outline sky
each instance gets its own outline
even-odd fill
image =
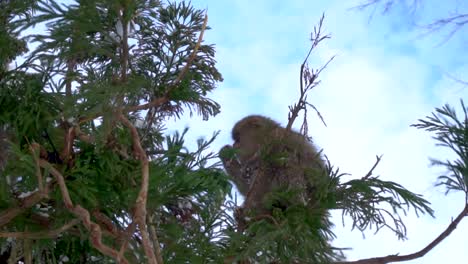
[[[455,156],[447,150],[436,146],[429,133],[409,126],[431,113],[435,108],[448,103],[461,113],[460,98],[468,104],[468,88],[453,80],[448,74],[460,79],[468,80],[468,59],[466,29],[445,42],[446,31],[425,35],[421,25],[435,18],[444,17],[456,8],[466,13],[468,6],[460,1],[445,1],[443,6],[439,1],[424,1],[417,14],[412,14],[408,8],[398,6],[385,17],[379,12],[349,10],[359,2],[354,1],[258,0],[254,1],[238,0],[225,1],[191,0],[195,7],[207,10],[211,29],[205,33],[205,42],[216,44],[218,68],[225,79],[210,96],[222,106],[221,113],[207,121],[186,115],[183,119],[167,123],[168,134],[189,126],[187,141],[194,146],[197,138],[210,136],[214,131],[222,130],[213,145],[214,152],[226,144],[231,144],[230,131],[235,122],[251,113],[265,115],[285,125],[287,121],[288,106],[296,102],[299,95],[299,70],[310,46],[310,34],[324,12],[324,33],[331,33],[331,39],[324,42],[310,55],[309,66],[315,69],[322,66],[332,55],[337,56],[320,76],[322,83],[308,94],[308,101],[320,111],[327,125],[323,125],[312,109],[308,113],[309,131],[315,143],[340,171],[351,173],[350,178],[359,178],[365,175],[374,164],[376,155],[384,155],[375,172],[383,180],[396,181],[413,192],[421,194],[432,203],[436,218],[425,215],[417,217],[412,210],[403,218],[407,228],[407,240],[401,241],[388,230],[360,232],[351,228],[351,221],[345,217],[344,226],[339,212],[333,212],[334,231],[338,238],[333,241],[333,246],[353,248],[345,252],[348,260],[383,256],[391,254],[408,254],[420,250],[438,236],[463,209],[465,196],[458,194],[445,195],[444,188],[434,186],[437,176],[444,172],[443,168],[429,167],[429,158],[449,159]],[[466,218],[452,234],[424,257],[404,263],[414,264],[465,263],[468,258],[468,222]]]

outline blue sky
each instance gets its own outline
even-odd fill
[[[453,156],[444,149],[436,148],[430,134],[409,126],[447,102],[459,110],[459,99],[463,98],[468,103],[468,90],[448,77],[447,72],[460,79],[468,80],[468,59],[466,30],[460,32],[447,42],[440,45],[444,38],[444,32],[421,37],[423,30],[415,25],[445,16],[456,6],[466,12],[468,5],[458,1],[446,1],[444,6],[431,4],[440,1],[427,1],[414,19],[410,17],[408,9],[398,7],[386,17],[377,12],[370,21],[370,13],[349,10],[357,1],[317,1],[295,0],[285,1],[267,0],[247,1],[243,0],[221,1],[193,0],[197,8],[208,9],[210,31],[205,33],[205,42],[216,44],[218,67],[225,80],[211,96],[222,106],[222,113],[206,122],[198,118],[186,118],[168,124],[168,132],[190,126],[188,141],[194,142],[200,136],[208,137],[214,130],[222,130],[213,147],[215,151],[230,142],[230,129],[236,121],[249,114],[264,114],[285,125],[289,106],[297,100],[299,67],[308,50],[310,33],[324,11],[326,16],[324,30],[332,35],[331,39],[323,43],[311,54],[310,67],[318,68],[333,55],[338,55],[321,76],[322,83],[309,94],[309,102],[315,105],[323,115],[328,126],[324,127],[312,110],[308,116],[310,134],[334,165],[356,177],[361,177],[372,167],[376,155],[383,155],[383,160],[375,171],[383,179],[398,182],[412,191],[422,194],[432,203],[436,213],[436,220],[426,215],[418,218],[411,212],[404,219],[408,229],[408,241],[399,241],[391,232],[381,231],[374,236],[374,230],[365,233],[365,240],[360,232],[351,230],[351,223],[347,219],[343,228],[340,214],[334,215],[336,238],[334,246],[354,248],[346,253],[349,260],[393,254],[408,254],[421,249],[445,229],[464,206],[463,195],[444,195],[444,190],[433,186],[436,178],[443,170],[429,166],[428,157],[447,159]],[[468,225],[466,219],[450,237],[424,257],[407,263],[467,263]]]

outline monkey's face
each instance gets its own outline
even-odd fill
[[[245,130],[243,131],[239,131],[237,134],[235,130],[233,134],[234,138],[234,142],[233,146],[237,151],[239,159],[241,163],[245,163],[256,154],[261,147],[261,139],[259,139],[258,130]]]

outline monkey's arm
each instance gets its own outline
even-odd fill
[[[249,190],[250,184],[250,180],[248,179],[248,175],[242,166],[240,162],[235,153],[235,149],[229,145],[226,145],[220,150],[219,155],[225,169],[232,179],[240,193],[245,196]]]

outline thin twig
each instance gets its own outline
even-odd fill
[[[377,166],[381,160],[382,156],[381,154],[380,156],[376,156],[376,160],[377,159],[375,163],[371,169],[369,171],[363,178],[363,179],[367,179],[372,175],[374,170]]]
[[[311,37],[312,44],[300,68],[300,73],[299,77],[300,81],[300,96],[296,103],[289,107],[288,119],[288,123],[286,126],[286,130],[291,130],[293,124],[295,120],[298,116],[300,111],[303,110],[307,113],[307,106],[313,106],[309,103],[307,103],[307,92],[315,87],[320,84],[318,77],[319,75],[328,65],[336,56],[332,56],[320,69],[315,72],[312,70],[310,71],[307,66],[307,62],[312,51],[324,40],[330,38],[330,35],[322,35],[322,28],[325,16],[323,13],[319,21],[318,26],[314,26],[314,30]],[[324,120],[322,116],[316,107],[312,107],[317,113],[324,124],[326,125]],[[303,124],[304,128],[308,125]],[[304,120],[304,124],[305,122],[308,120]]]

